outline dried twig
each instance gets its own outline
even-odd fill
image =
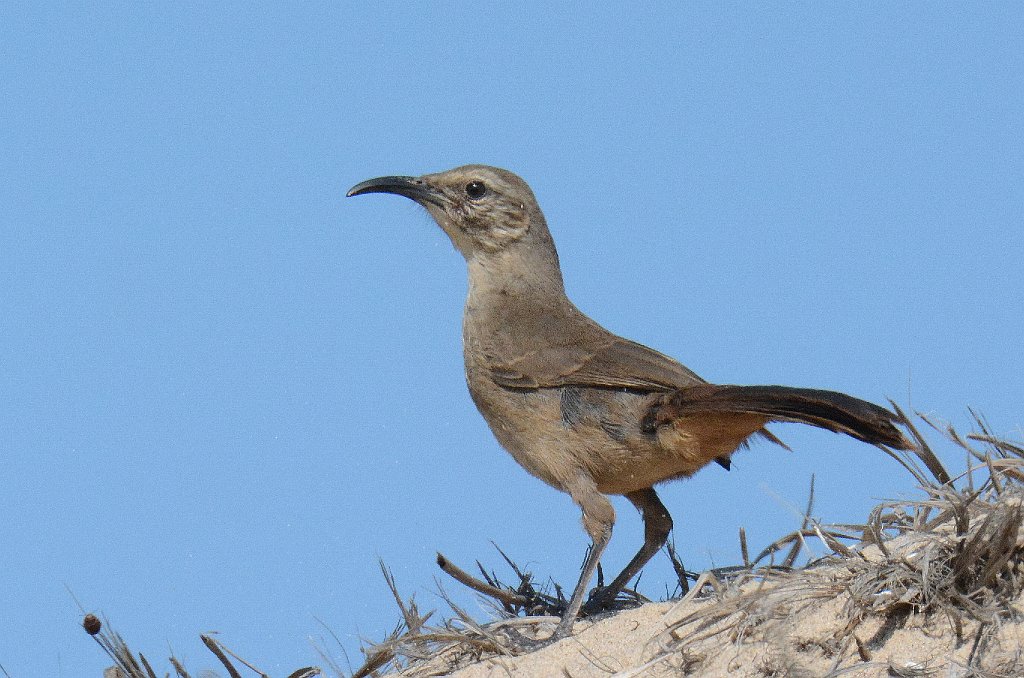
[[[530,603],[529,599],[525,596],[490,585],[468,574],[446,558],[443,554],[437,553],[437,565],[447,574],[464,585],[485,595],[497,599],[503,603],[514,606],[525,607]]]

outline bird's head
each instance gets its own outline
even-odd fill
[[[458,250],[469,260],[478,255],[494,254],[523,246],[555,251],[546,224],[531,189],[520,177],[504,169],[482,165],[466,165],[443,172],[416,177],[406,176],[384,176],[359,183],[347,192],[348,197],[370,193],[391,193],[407,197],[422,205],[448,235]]]

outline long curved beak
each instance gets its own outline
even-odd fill
[[[347,192],[346,197],[351,197],[371,193],[391,193],[409,198],[419,203],[431,203],[439,206],[443,205],[441,193],[420,178],[408,176],[385,176],[364,181],[355,185]]]

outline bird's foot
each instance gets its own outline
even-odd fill
[[[619,592],[608,587],[600,587],[594,589],[591,593],[586,603],[582,606],[581,613],[582,616],[590,616],[611,610],[616,602]]]

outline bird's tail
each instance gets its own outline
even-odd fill
[[[800,422],[847,435],[868,443],[885,445],[892,448],[905,450],[913,447],[896,426],[897,416],[887,409],[845,394],[831,391],[770,385],[764,386],[748,386],[703,384],[682,389],[666,395],[664,400],[651,409],[643,423],[644,428],[652,431],[660,425],[676,419],[708,413],[759,414],[771,421]]]

